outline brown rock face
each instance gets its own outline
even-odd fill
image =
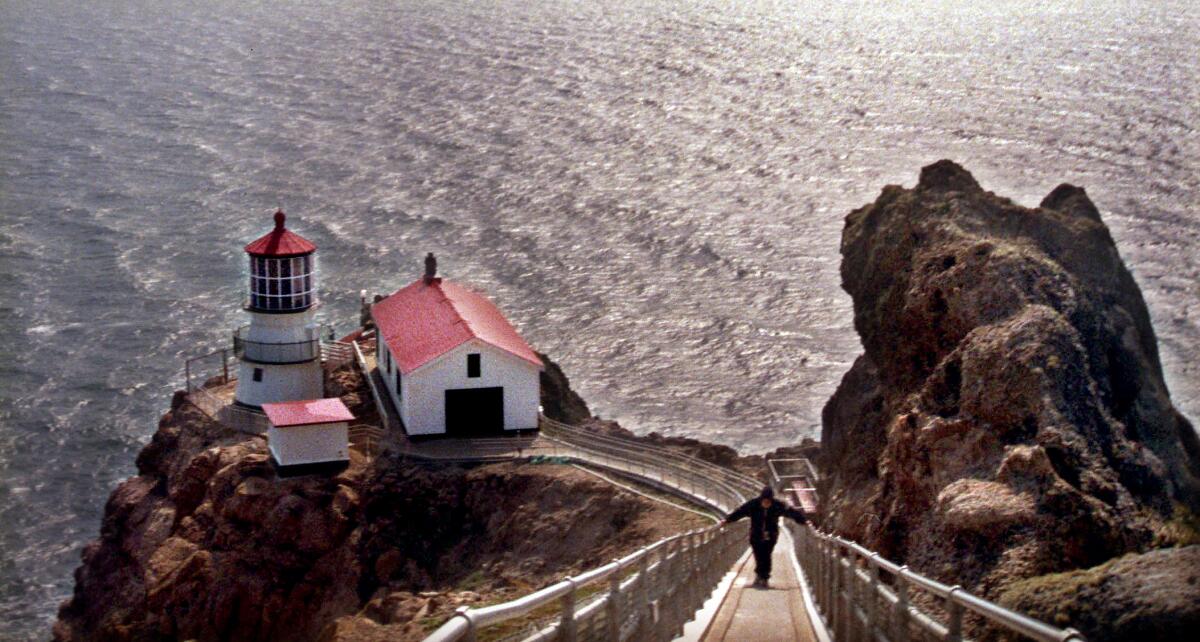
[[[544,415],[554,420],[574,425],[587,421],[593,416],[584,400],[571,388],[569,380],[559,365],[542,353],[538,353],[545,366],[540,376],[540,400]]]
[[[703,519],[616,489],[583,472],[564,466],[497,464],[472,468],[412,465],[383,456],[368,463],[353,453],[350,468],[336,475],[278,479],[268,459],[265,440],[233,432],[210,420],[192,405],[180,402],[164,417],[156,434],[137,459],[139,475],[121,484],[110,496],[99,539],[85,549],[72,599],[62,605],[54,631],[55,640],[418,640],[460,605],[511,598],[608,560],[662,537],[708,523]],[[342,372],[343,400],[366,399],[359,380]]]
[[[1151,642],[1172,642],[1191,639],[1200,626],[1200,558],[1200,546],[1188,546],[1127,555],[1095,568],[1028,579],[1015,583],[1000,596],[1000,601],[1007,606],[1035,616],[1045,621],[1092,632],[1087,638],[1092,642],[1103,640]]]
[[[1194,428],[1172,407],[1162,376],[1155,337],[1143,299],[1095,208],[1082,189],[1064,184],[1032,210],[983,190],[966,170],[946,160],[924,168],[916,188],[886,187],[876,202],[849,214],[842,238],[842,283],[854,300],[855,324],[865,349],[823,411],[822,458],[825,524],[919,570],[992,596],[1012,580],[1095,565],[1117,556],[1178,541],[1171,521],[1200,507],[1200,448]]]

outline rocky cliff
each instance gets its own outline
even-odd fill
[[[265,440],[232,431],[201,414],[180,392],[137,461],[138,473],[111,493],[98,540],[85,548],[73,598],[62,605],[54,631],[55,640],[419,640],[459,605],[509,599],[590,567],[597,566],[661,537],[709,523],[703,518],[624,492],[568,466],[499,464],[471,467],[410,465],[385,455],[368,462],[354,453],[350,467],[338,475],[279,479],[269,463]],[[335,382],[359,417],[370,413],[365,391],[352,371],[343,371]],[[560,404],[571,409],[577,404],[563,377]]]
[[[1106,598],[1100,588],[1069,607],[1061,594],[1044,601],[1031,594],[1049,595],[1048,586],[1080,581],[1059,575],[1036,586],[1018,581],[1093,566],[1122,555],[1193,542],[1200,499],[1200,445],[1193,427],[1171,406],[1146,305],[1096,208],[1081,188],[1061,184],[1032,210],[984,190],[965,169],[947,160],[923,168],[916,188],[886,187],[875,202],[847,215],[842,242],[842,280],[854,303],[854,322],[865,348],[824,410],[821,461],[827,476],[822,485],[826,525],[922,572],[1022,606],[1052,620]],[[1155,569],[1172,570],[1160,557],[1194,558],[1196,553],[1178,549],[1156,553]],[[1190,590],[1192,611],[1200,609],[1200,583],[1184,578],[1179,585]],[[1091,640],[1122,639],[1131,631],[1088,631]],[[1182,621],[1179,613],[1158,618]]]

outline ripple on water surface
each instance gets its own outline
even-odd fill
[[[175,7],[15,1],[0,8],[0,332],[0,639],[43,639],[58,603],[69,595],[79,549],[96,534],[105,495],[125,476],[181,377],[180,357],[227,341],[227,330],[240,324],[241,244],[262,232],[273,207],[286,206],[297,229],[320,243],[325,318],[343,326],[356,316],[358,290],[387,291],[418,275],[425,251],[436,251],[446,272],[492,294],[534,343],[559,361],[595,410],[639,430],[694,435],[757,452],[817,434],[820,408],[860,349],[837,273],[841,219],[888,183],[913,183],[919,166],[946,156],[966,164],[987,188],[1032,205],[1060,181],[1083,185],[1099,205],[1151,306],[1171,390],[1186,414],[1200,416],[1196,345],[1200,345],[1197,97],[1200,8],[1189,2],[894,3],[865,9],[839,2],[735,3],[654,1],[522,3],[331,2],[213,2]]]

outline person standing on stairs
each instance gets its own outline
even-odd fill
[[[779,533],[779,517],[785,516],[802,525],[808,522],[803,512],[775,499],[773,489],[769,486],[765,486],[759,497],[750,500],[724,518],[723,527],[746,517],[750,518],[751,525],[749,534],[750,544],[756,563],[756,582],[752,585],[756,588],[769,588],[769,579],[771,572],[771,558]]]

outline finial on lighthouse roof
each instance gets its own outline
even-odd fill
[[[291,257],[314,252],[318,248],[311,242],[285,228],[286,215],[280,207],[274,215],[274,228],[263,236],[245,246],[245,251],[251,255],[265,257]]]
[[[437,266],[437,262],[436,258],[432,252],[428,252],[425,258],[425,268],[424,281],[426,285],[430,285],[436,280]]]

